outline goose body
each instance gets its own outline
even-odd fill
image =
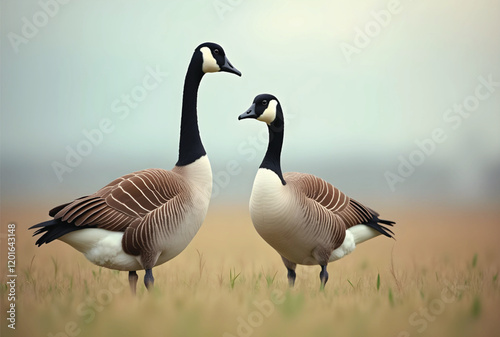
[[[212,185],[212,174],[208,158],[206,154],[188,166],[176,167],[171,171],[160,169],[150,169],[139,171],[118,180],[90,196],[64,207],[55,217],[64,221],[71,218],[72,223],[82,222],[89,226],[101,223],[99,227],[73,231],[58,238],[83,253],[89,261],[99,266],[117,270],[127,271],[144,269],[141,260],[146,258],[141,255],[134,255],[136,247],[145,246],[142,250],[146,250],[152,254],[149,258],[156,260],[154,266],[160,265],[175,257],[188,245],[199,229],[205,217],[209,204]],[[95,206],[88,210],[83,206],[93,200],[93,204],[109,205],[116,202],[113,208],[103,207],[100,214],[94,210],[101,207]],[[138,223],[135,230],[114,231],[112,226],[123,227],[128,223]],[[163,185],[172,188],[172,195],[160,194]],[[119,204],[125,200],[124,195],[128,195],[128,202]],[[94,220],[84,220],[85,217],[90,217],[89,212]],[[127,217],[120,218],[125,213]],[[131,243],[125,246],[121,243]]]
[[[308,265],[315,265],[320,264],[321,257],[320,250],[331,251],[328,258],[328,262],[335,261],[352,252],[357,244],[382,234],[378,231],[365,225],[357,225],[362,222],[363,218],[353,218],[357,215],[353,212],[349,220],[347,211],[344,213],[340,212],[347,207],[351,201],[348,197],[330,184],[319,178],[311,175],[294,172],[283,174],[287,185],[282,185],[281,180],[272,170],[260,168],[255,179],[250,201],[250,212],[252,220],[257,231],[266,241],[284,257],[299,264]],[[320,195],[315,200],[307,192],[307,185],[317,189]]]
[[[200,137],[197,119],[197,91],[204,73],[224,71],[240,75],[242,74],[230,64],[220,46],[213,43],[204,43],[196,48],[188,68],[184,85],[178,161],[172,170],[156,169],[146,169],[120,177],[91,195],[79,198],[69,203],[55,207],[48,213],[53,219],[30,227],[39,229],[33,235],[42,234],[35,243],[39,246],[57,239],[70,245],[85,255],[90,262],[103,267],[129,272],[130,289],[135,293],[137,278],[136,270],[146,270],[145,283],[148,288],[154,283],[152,268],[168,261],[182,252],[195,235],[203,222],[208,209],[212,188],[212,173],[210,163]]]
[[[264,94],[256,97],[250,109],[238,118],[255,118],[268,124],[270,139],[267,151],[255,178],[250,199],[250,214],[254,225],[260,236],[280,254],[288,270],[289,284],[294,285],[296,265],[320,265],[322,269],[320,276],[323,287],[329,277],[326,268],[328,263],[339,259],[352,252],[358,244],[381,234],[392,238],[392,231],[383,225],[392,226],[394,222],[379,219],[376,212],[349,197],[323,179],[309,174],[293,172],[282,174],[280,160],[284,129],[283,111],[275,96]]]

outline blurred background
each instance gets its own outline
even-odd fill
[[[68,322],[78,321],[82,336],[156,335],[159,328],[168,335],[220,336],[237,330],[239,319],[254,312],[253,300],[265,301],[271,288],[286,289],[286,271],[277,253],[254,231],[247,207],[254,177],[267,147],[267,129],[263,123],[237,119],[259,93],[276,94],[284,109],[286,126],[282,160],[283,171],[308,172],[322,177],[352,197],[380,212],[383,218],[396,221],[396,240],[379,238],[363,244],[357,252],[329,267],[330,279],[325,296],[317,296],[317,267],[299,267],[296,291],[290,292],[289,301],[256,330],[259,335],[429,336],[499,336],[498,306],[500,163],[500,0],[481,0],[476,2],[388,0],[355,1],[171,0],[167,1],[97,0],[0,0],[0,104],[1,120],[0,195],[0,244],[7,249],[7,223],[17,223],[16,253],[18,329],[16,333],[2,324],[4,335],[60,335]],[[171,169],[177,161],[183,81],[194,48],[206,40],[221,43],[231,63],[243,73],[242,78],[226,73],[205,75],[198,94],[198,112],[201,135],[212,165],[214,180],[213,198],[203,227],[181,256],[154,270],[159,292],[149,297],[140,285],[141,301],[133,301],[124,293],[115,297],[90,325],[82,322],[78,307],[109,287],[109,279],[117,277],[128,291],[126,273],[113,273],[86,262],[84,255],[60,242],[37,248],[27,227],[47,219],[49,208],[92,193],[121,175],[151,167]],[[449,285],[466,285],[463,296],[439,309],[440,317],[423,333],[411,319],[438,301]],[[5,312],[7,284],[3,284],[0,305]],[[7,273],[6,252],[1,252],[0,263]]]
[[[336,1],[133,1],[1,1],[1,210],[21,201],[25,207],[48,208],[94,192],[118,176],[153,166],[169,169],[176,163],[183,81],[194,47],[207,40],[222,44],[232,64],[244,74],[241,78],[227,73],[205,75],[199,91],[198,108],[201,135],[214,170],[214,205],[246,204],[267,143],[267,131],[264,124],[236,118],[249,107],[255,95],[266,92],[276,95],[284,108],[286,127],[282,161],[283,170],[308,172],[324,178],[349,195],[376,208],[382,201],[407,204],[414,202],[456,205],[500,202],[500,2],[492,0],[458,4],[452,1],[366,1],[351,3]],[[441,143],[430,140],[437,128]],[[424,154],[416,143],[420,142],[428,145]]]

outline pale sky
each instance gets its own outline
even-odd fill
[[[500,199],[500,3],[492,0],[458,4],[452,1],[358,1],[354,4],[337,1],[123,1],[28,1],[1,1],[1,198],[20,197],[57,204],[93,192],[118,176],[149,167],[172,168],[177,159],[181,98],[184,75],[195,46],[208,40],[222,44],[231,63],[244,74],[241,78],[228,74],[206,74],[200,86],[198,109],[201,134],[212,165],[218,196],[214,202],[248,199],[253,179],[265,151],[265,125],[254,121],[238,121],[236,117],[250,105],[255,95],[266,92],[276,95],[284,107],[286,126],[282,170],[309,172],[320,176],[358,199],[448,199],[460,201]],[[54,162],[67,166],[67,153],[78,148],[86,154],[71,171],[58,176],[53,169]],[[441,129],[443,140],[420,159],[416,141],[424,142]],[[105,125],[102,138],[96,137],[90,150],[82,145],[90,131]],[[406,178],[398,173],[401,158],[419,163]],[[227,173],[228,162],[241,168],[235,176]],[[144,89],[145,77],[157,74],[149,89]],[[398,182],[387,183],[387,172],[400,176]]]

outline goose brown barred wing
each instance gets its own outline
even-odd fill
[[[56,207],[49,212],[56,219],[79,226],[91,226],[114,231],[124,231],[129,226],[140,223],[147,214],[167,203],[184,190],[184,178],[174,172],[161,169],[148,169],[123,176],[115,180],[95,193],[91,195],[77,199],[71,203]]]
[[[294,172],[285,174],[285,181],[292,182],[297,185],[306,197],[314,201],[325,209],[341,218],[347,229],[355,225],[368,223],[379,214],[362,205],[358,202],[350,198],[338,189],[326,181],[320,178],[310,174],[298,173]]]

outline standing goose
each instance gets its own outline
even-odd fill
[[[381,234],[392,238],[393,232],[381,224],[392,226],[395,222],[379,219],[376,212],[347,196],[327,182],[313,175],[295,172],[282,174],[280,160],[284,131],[284,118],[280,103],[274,95],[262,94],[257,96],[248,110],[239,116],[239,119],[253,118],[266,123],[269,131],[269,143],[266,153],[255,178],[250,200],[250,213],[254,226],[263,239],[279,253],[288,271],[289,285],[294,286],[296,276],[295,269],[297,264],[321,266],[320,278],[323,289],[328,279],[327,264],[339,259],[353,251],[356,245]]]
[[[136,271],[145,269],[144,283],[148,289],[155,284],[151,268],[164,263],[178,255],[189,243],[198,231],[206,215],[212,189],[212,174],[210,165],[200,137],[197,119],[197,94],[200,82],[205,73],[224,71],[241,76],[240,72],[232,66],[226,57],[222,47],[214,43],[203,43],[195,49],[185,77],[180,132],[179,157],[175,167],[170,171],[162,169],[146,169],[120,177],[93,194],[53,208],[48,214],[54,219],[30,227],[39,229],[33,235],[44,234],[35,242],[38,246],[58,239],[70,245],[85,255],[87,259],[96,265],[116,270],[129,271],[129,280],[131,291],[135,294],[138,277]]]

